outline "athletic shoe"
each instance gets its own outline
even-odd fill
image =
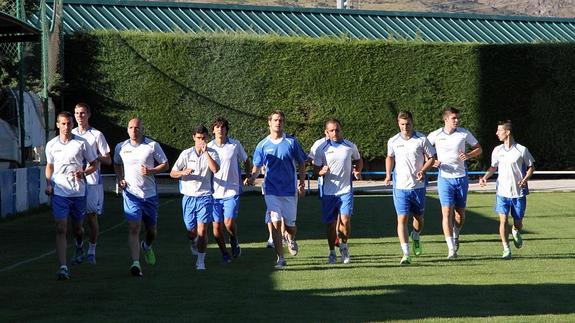
[[[350,258],[349,251],[347,247],[343,248],[340,245],[340,253],[342,260],[343,263],[346,264],[350,263]]]
[[[144,241],[142,241],[141,244],[141,248],[143,252],[146,263],[150,265],[155,265],[156,261],[156,257],[154,252],[152,248],[152,246],[148,246],[148,249],[144,248]]]
[[[57,280],[69,280],[70,278],[69,271],[67,267],[60,267],[57,273]]]
[[[330,253],[328,257],[328,259],[327,263],[330,264],[336,264],[336,255]]]
[[[142,277],[143,275],[141,268],[139,264],[139,263],[134,262],[131,266],[130,268],[130,272],[132,276],[137,277]]]
[[[456,253],[459,249],[459,238],[454,238],[454,249]]]
[[[520,232],[516,230],[512,230],[512,234],[513,238],[514,246],[518,249],[522,248],[523,244],[522,236],[521,236]]]
[[[413,239],[412,235],[410,234],[411,238],[412,236],[413,245],[413,249],[415,256],[418,256],[422,254],[422,248],[421,244],[420,239]]]
[[[196,270],[206,270],[205,264],[204,262],[198,263],[200,262],[196,262]]]
[[[288,243],[288,247],[289,251],[292,256],[296,256],[298,254],[299,248],[297,242],[294,240],[290,240]]]
[[[229,254],[226,254],[222,255],[222,263],[227,264],[231,263],[232,261],[232,260]]]
[[[75,254],[72,260],[72,264],[77,265],[82,263],[84,259],[84,253],[83,248],[81,245],[80,247],[76,246],[75,253]]]
[[[284,259],[278,259],[274,267],[276,269],[283,269],[287,264],[286,260]]]
[[[457,251],[455,250],[449,250],[447,258],[449,260],[453,260],[457,258]]]
[[[506,249],[508,250],[504,250],[501,258],[505,260],[509,260],[513,257],[512,256],[510,249]]]
[[[272,239],[269,239],[266,243],[266,248],[274,248],[274,244]]]
[[[288,246],[289,244],[289,239],[287,233],[286,234],[282,236],[282,245],[284,246]]]
[[[411,264],[411,257],[406,255],[404,255],[401,260],[400,263],[400,265],[407,265]]]
[[[241,248],[238,243],[237,240],[231,240],[230,238],[230,242],[232,254],[233,259],[234,258],[239,258],[241,255]]]
[[[191,252],[193,256],[198,256],[199,250],[198,252],[197,245],[197,238],[191,240],[190,247]]]
[[[86,259],[88,264],[90,264],[95,265],[96,263],[96,255],[94,254],[87,254],[87,255]]]

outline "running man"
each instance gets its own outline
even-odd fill
[[[256,147],[253,157],[253,167],[250,175],[244,182],[252,186],[262,167],[266,166],[266,174],[263,186],[264,196],[267,208],[266,215],[266,222],[272,222],[273,226],[272,231],[274,246],[277,256],[276,269],[280,269],[287,265],[284,255],[281,232],[282,218],[284,222],[288,237],[288,249],[293,256],[297,255],[299,249],[295,239],[296,231],[297,205],[298,193],[300,197],[305,196],[305,165],[306,155],[296,138],[284,133],[285,114],[280,111],[274,111],[268,117],[268,123],[270,135],[260,141]],[[296,171],[299,178],[299,186],[297,182]]]
[[[220,170],[214,174],[213,189],[214,204],[213,213],[213,230],[218,244],[222,243],[225,250],[225,242],[223,234],[224,225],[228,234],[233,258],[238,258],[241,254],[241,248],[238,241],[237,232],[236,221],[239,209],[239,200],[242,185],[240,163],[244,163],[244,169],[248,172],[250,168],[248,157],[241,143],[237,140],[228,137],[229,129],[229,123],[224,117],[218,117],[212,123],[211,128],[215,138],[207,146],[216,151],[220,161]]]
[[[442,213],[442,226],[448,249],[448,259],[456,259],[459,246],[459,234],[465,220],[465,211],[468,188],[468,182],[466,164],[467,159],[478,157],[482,153],[482,149],[476,138],[467,129],[459,127],[460,119],[460,111],[453,107],[446,107],[443,113],[444,126],[428,135],[428,139],[435,148],[437,156],[433,166],[439,169],[438,182],[438,190]],[[467,145],[471,147],[467,153]]]
[[[72,263],[82,263],[84,255],[82,247],[84,234],[83,221],[86,215],[86,177],[97,170],[97,157],[87,141],[80,137],[73,134],[72,129],[74,124],[71,112],[64,111],[58,114],[56,124],[59,134],[46,144],[46,152],[47,163],[45,171],[46,186],[45,193],[52,197],[52,210],[56,226],[56,252],[60,265],[57,274],[57,280],[66,280],[70,277],[66,258],[68,217],[70,216],[75,237],[76,253]]]
[[[513,218],[513,222],[512,234],[515,247],[519,249],[523,246],[523,242],[520,231],[523,227],[523,220],[526,208],[526,197],[529,193],[528,186],[528,181],[531,177],[534,171],[534,159],[527,148],[515,142],[513,135],[511,121],[499,121],[496,133],[497,138],[504,143],[494,148],[491,158],[491,166],[483,177],[479,179],[480,186],[485,186],[487,180],[493,175],[495,171],[498,171],[496,190],[496,199],[495,212],[498,213],[500,222],[499,229],[499,233],[503,246],[503,252],[502,259],[511,259],[512,255],[509,246],[509,231],[508,216],[510,212]]]
[[[75,106],[74,115],[78,126],[72,130],[72,133],[81,137],[88,141],[89,145],[94,151],[97,156],[98,161],[96,171],[88,176],[86,176],[87,188],[87,213],[88,225],[90,229],[89,242],[86,261],[90,264],[96,264],[96,249],[99,232],[99,228],[98,217],[102,215],[104,199],[104,191],[101,179],[101,173],[100,164],[111,165],[110,148],[102,132],[90,126],[89,121],[91,114],[91,109],[89,105],[85,103],[79,103]]]
[[[433,166],[435,151],[431,144],[423,134],[413,130],[413,115],[408,111],[400,111],[397,120],[400,131],[387,142],[386,172],[385,185],[390,185],[393,169],[393,195],[397,218],[397,232],[403,256],[400,261],[401,266],[411,264],[408,230],[408,220],[410,215],[413,219],[411,236],[413,243],[413,250],[416,257],[422,254],[422,248],[420,237],[424,224],[424,215],[426,188],[425,172]]]
[[[363,162],[355,144],[344,138],[340,122],[336,119],[328,119],[325,123],[325,131],[329,139],[320,145],[316,152],[314,160],[314,172],[319,176],[323,176],[323,193],[321,197],[322,213],[322,220],[327,226],[327,236],[329,251],[328,264],[336,264],[335,242],[338,235],[340,236],[340,244],[339,249],[342,262],[347,265],[350,261],[350,257],[347,243],[351,232],[351,217],[353,213],[353,201],[352,174],[357,180],[361,179],[361,171],[363,167]]]
[[[123,191],[123,205],[129,233],[128,242],[132,264],[129,269],[132,275],[138,277],[142,276],[142,271],[139,259],[140,248],[142,249],[146,263],[150,265],[155,265],[157,259],[151,245],[157,236],[157,224],[159,200],[154,174],[167,170],[169,166],[168,159],[159,144],[151,139],[144,136],[144,124],[138,117],[129,121],[127,129],[130,138],[116,145],[114,155],[114,166],[118,187]],[[146,238],[140,242],[139,237],[142,221],[146,230]]]
[[[208,147],[207,143],[208,135],[208,131],[206,127],[202,125],[198,125],[193,132],[194,146],[181,152],[170,173],[170,177],[179,179],[180,192],[183,196],[182,201],[183,220],[187,230],[190,241],[190,248],[193,255],[197,255],[196,266],[196,270],[205,270],[205,258],[208,239],[207,232],[208,225],[213,222],[213,208],[214,204],[212,195],[213,191],[213,181],[214,173],[218,172],[220,168],[218,155],[216,151]],[[220,237],[221,241],[218,241],[222,255],[223,262],[227,263],[231,261],[230,256],[226,249],[223,241],[223,237]],[[219,244],[223,242],[223,248]]]

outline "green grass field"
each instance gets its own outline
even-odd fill
[[[154,245],[158,259],[154,268],[143,264],[144,278],[130,277],[126,225],[123,221],[120,198],[107,196],[105,213],[102,219],[97,264],[71,266],[71,281],[56,281],[53,219],[48,211],[31,214],[0,222],[0,321],[290,321],[335,322],[409,320],[452,321],[556,321],[561,322],[574,321],[575,261],[575,193],[534,193],[529,196],[524,235],[525,245],[521,250],[512,249],[515,258],[509,261],[499,260],[502,249],[497,233],[498,223],[492,212],[494,194],[470,194],[467,218],[458,260],[446,261],[447,250],[441,232],[437,196],[428,196],[425,229],[423,239],[424,255],[414,258],[411,266],[399,266],[401,253],[395,230],[396,222],[391,196],[382,195],[356,196],[350,247],[352,264],[327,265],[327,247],[321,222],[317,197],[310,196],[300,200],[298,217],[300,254],[295,257],[288,256],[288,267],[280,271],[273,271],[275,256],[272,250],[264,248],[267,230],[263,222],[264,206],[262,195],[246,195],[242,197],[239,223],[242,257],[227,265],[220,263],[220,255],[214,244],[210,244],[204,272],[196,272],[181,219],[179,197],[166,197],[161,199],[158,241]]]

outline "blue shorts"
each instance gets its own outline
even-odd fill
[[[197,223],[202,223],[204,224],[213,222],[212,214],[213,212],[213,204],[214,204],[212,196],[210,195],[195,197],[184,195],[182,199],[183,220],[187,230],[190,231],[194,230],[197,226]]]
[[[467,176],[456,178],[445,178],[439,175],[438,180],[438,191],[440,202],[442,207],[448,207],[454,206],[458,208],[465,208],[466,204],[468,189],[468,180]]]
[[[510,212],[514,220],[519,220],[523,219],[525,213],[526,207],[526,196],[518,198],[508,198],[496,195],[496,204],[494,209],[496,213],[508,216]]]
[[[327,224],[334,223],[332,222],[336,221],[339,214],[344,215],[351,216],[353,212],[353,193],[350,192],[346,194],[335,196],[337,195],[325,195],[321,198],[322,212],[322,221]]]
[[[226,219],[233,219],[237,218],[238,214],[239,206],[239,195],[236,195],[228,198],[218,199],[213,199],[213,222],[222,222]]]
[[[127,221],[142,221],[149,225],[154,225],[157,223],[159,200],[157,195],[152,197],[143,199],[136,196],[127,192],[128,191],[123,191],[123,201],[124,211],[125,217]]]
[[[70,215],[73,221],[82,221],[86,214],[86,197],[65,197],[57,195],[53,195],[52,200],[52,209],[55,220],[61,220],[65,219]]]
[[[404,216],[412,215],[423,216],[424,214],[425,204],[426,188],[420,188],[416,189],[393,189],[393,196],[394,204],[397,216],[403,215]]]

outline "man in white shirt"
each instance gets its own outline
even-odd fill
[[[83,221],[86,214],[86,178],[96,170],[97,157],[86,140],[72,133],[73,123],[73,117],[71,113],[65,111],[58,114],[56,125],[60,134],[46,144],[46,152],[47,163],[45,171],[46,187],[44,192],[52,197],[51,203],[56,226],[56,251],[60,265],[57,275],[58,280],[69,280],[69,270],[66,259],[68,217],[71,217],[72,225],[75,236],[76,247],[81,250],[84,232],[83,227]],[[83,259],[83,252],[75,254],[74,263],[80,263]],[[84,167],[85,163],[89,165]]]
[[[218,153],[207,146],[208,132],[206,127],[202,125],[198,125],[193,131],[194,146],[181,152],[170,173],[171,178],[178,178],[180,181],[180,192],[183,196],[182,201],[183,218],[188,234],[191,243],[190,248],[193,255],[197,255],[196,266],[196,270],[205,270],[205,258],[208,239],[207,234],[208,225],[213,222],[213,175],[220,170]],[[231,261],[229,254],[225,248],[225,243],[222,250],[222,260],[226,263]]]
[[[317,175],[323,177],[323,190],[321,198],[322,210],[322,220],[327,226],[327,236],[329,251],[328,264],[336,264],[335,246],[336,236],[339,235],[341,240],[339,248],[342,262],[346,264],[350,262],[350,256],[348,246],[351,230],[351,217],[353,213],[353,199],[352,176],[359,180],[363,166],[363,162],[355,144],[344,138],[340,122],[336,119],[328,119],[325,123],[325,132],[329,139],[320,144],[316,151],[314,158],[314,170]]]
[[[520,232],[523,226],[523,220],[526,208],[526,197],[529,193],[528,186],[528,181],[531,177],[534,171],[534,159],[527,148],[515,142],[513,135],[511,121],[508,120],[499,122],[496,133],[497,138],[504,143],[494,148],[491,159],[491,166],[483,177],[480,178],[479,183],[481,186],[485,186],[487,180],[498,170],[496,190],[496,199],[495,212],[498,213],[500,221],[499,233],[503,246],[503,252],[502,259],[511,259],[512,255],[509,246],[509,231],[508,216],[510,212],[514,221],[512,230],[512,234],[515,247],[519,249],[523,246],[523,241]]]
[[[88,224],[90,228],[89,242],[89,246],[86,259],[89,264],[96,264],[96,248],[99,231],[98,217],[102,215],[104,199],[104,192],[101,180],[101,173],[100,164],[111,165],[110,148],[102,132],[90,126],[89,121],[91,114],[91,107],[85,103],[79,103],[75,105],[74,114],[78,126],[72,130],[72,133],[81,137],[88,141],[89,145],[98,157],[98,161],[97,168],[95,172],[86,177],[87,187],[87,214]]]
[[[438,191],[442,213],[442,226],[446,243],[448,247],[448,259],[456,259],[459,246],[459,233],[465,221],[465,211],[468,188],[468,182],[466,164],[468,159],[477,157],[482,153],[482,149],[476,138],[467,129],[459,127],[460,113],[458,109],[451,107],[446,107],[443,113],[444,126],[428,135],[428,139],[435,148],[437,156],[433,166],[439,168],[438,183]],[[470,146],[469,152],[466,147]]]
[[[388,140],[387,146],[386,171],[385,185],[391,184],[391,177],[393,169],[393,195],[397,218],[397,232],[403,254],[400,264],[407,265],[411,263],[408,230],[408,217],[412,216],[413,220],[411,236],[413,243],[414,255],[419,256],[422,252],[420,237],[424,224],[424,215],[426,188],[425,172],[433,166],[435,151],[431,144],[423,134],[413,130],[413,115],[408,111],[400,111],[397,120],[400,132]]]
[[[211,128],[215,138],[209,142],[208,147],[216,151],[219,157],[220,163],[220,168],[218,172],[214,174],[213,188],[214,188],[213,196],[214,200],[213,217],[213,233],[219,245],[222,244],[225,251],[225,242],[223,232],[223,226],[228,233],[233,258],[238,258],[241,254],[241,249],[238,242],[236,223],[239,209],[239,200],[242,185],[240,163],[244,164],[244,169],[249,172],[249,164],[248,157],[242,145],[238,140],[228,137],[229,127],[229,123],[224,117],[218,117],[212,123]]]
[[[129,236],[128,241],[132,263],[130,270],[131,274],[136,277],[143,276],[139,260],[140,247],[144,254],[144,258],[149,265],[155,265],[156,257],[151,245],[157,234],[157,223],[159,200],[154,174],[167,170],[169,166],[167,157],[158,143],[149,138],[144,136],[144,124],[138,117],[129,121],[127,131],[130,138],[116,145],[114,155],[114,167],[117,178],[118,187],[123,191],[123,199],[124,213],[128,224]],[[146,230],[146,239],[140,243],[139,238],[142,222],[144,222]]]

